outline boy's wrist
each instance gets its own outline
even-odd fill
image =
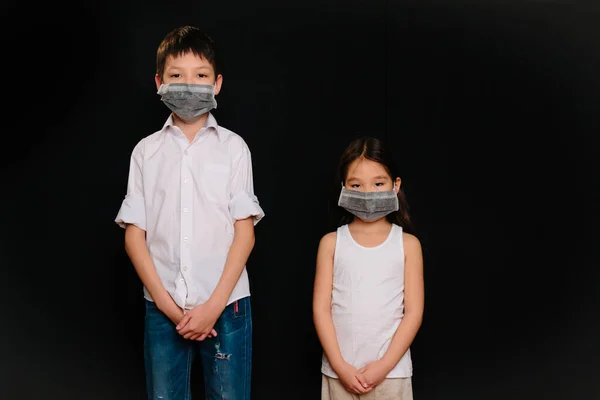
[[[166,308],[168,308],[170,304],[169,305],[170,302],[174,303],[173,299],[171,297],[167,291],[164,291],[156,296],[152,296],[158,309],[164,312]]]
[[[219,296],[218,293],[214,292],[210,297],[208,301],[207,302],[214,310],[219,312],[220,313],[224,310],[227,305],[228,298],[224,298],[224,296]]]

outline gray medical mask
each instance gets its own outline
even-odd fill
[[[363,192],[347,189],[342,185],[340,196],[338,201],[338,205],[357,217],[366,222],[370,222],[375,221],[399,209],[399,204],[397,194],[395,190],[395,185],[393,190],[388,191],[370,192]]]
[[[199,117],[203,114],[213,109],[217,109],[217,103],[215,99],[215,85],[176,83],[169,84],[161,84],[158,90],[157,94],[161,95],[161,99],[171,111],[184,120],[193,120]]]

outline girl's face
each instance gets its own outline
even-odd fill
[[[358,158],[349,165],[347,175],[345,182],[345,188],[351,190],[355,190],[363,192],[388,191],[394,189],[397,193],[400,188],[401,181],[399,177],[393,181],[389,174],[382,164],[365,158]]]

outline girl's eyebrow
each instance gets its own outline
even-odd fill
[[[377,176],[373,179],[386,179],[389,177],[382,175],[378,176]]]

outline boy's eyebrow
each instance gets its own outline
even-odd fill
[[[174,66],[172,65],[168,67],[167,66],[166,70],[180,69],[184,67]],[[209,66],[205,65],[201,65],[203,66],[198,66],[191,68],[194,69],[209,69]]]

